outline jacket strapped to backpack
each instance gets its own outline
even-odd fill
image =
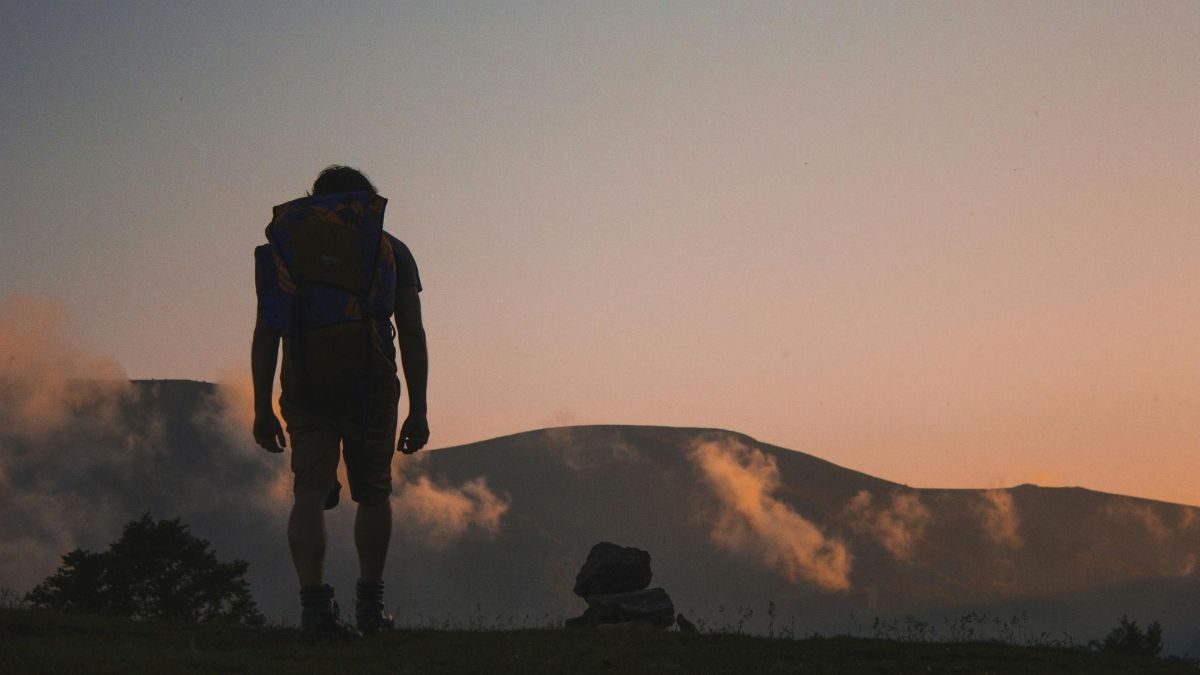
[[[377,322],[388,323],[394,307],[396,271],[391,243],[383,230],[383,215],[388,200],[372,192],[351,192],[300,198],[275,207],[266,232],[275,269],[277,293],[271,295],[262,316],[285,337],[285,373],[299,379],[303,398],[310,404],[355,402],[365,406],[373,373],[385,370],[394,373],[394,362],[383,355]]]

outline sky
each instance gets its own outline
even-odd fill
[[[321,168],[337,162],[363,169],[389,200],[386,226],[414,251],[425,287],[422,297],[431,355],[430,420],[434,448],[545,426],[602,423],[721,427],[914,487],[1078,486],[1200,505],[1200,190],[1200,3],[740,3],[637,3],[0,3],[0,183],[6,187],[0,226],[0,298],[26,296],[66,308],[77,348],[115,360],[131,378],[220,380],[245,375],[254,311],[252,254],[275,205],[303,195]]]

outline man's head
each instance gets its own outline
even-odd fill
[[[313,184],[311,193],[313,196],[331,194],[362,191],[377,192],[376,188],[364,174],[353,168],[340,165],[331,165],[323,170]]]

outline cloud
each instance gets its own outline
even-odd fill
[[[566,466],[575,471],[591,470],[610,464],[623,464],[640,461],[642,457],[638,450],[629,444],[620,430],[615,428],[599,429],[590,427],[560,426],[542,430],[543,436],[552,455],[556,457]]]
[[[1142,503],[1138,500],[1126,498],[1106,503],[1103,509],[1104,516],[1114,523],[1131,524],[1139,526],[1156,539],[1165,540],[1169,538],[1175,533],[1176,527],[1167,523],[1165,517],[1150,504]],[[1192,515],[1188,511],[1184,511],[1179,524],[1185,528],[1191,524]]]
[[[1187,530],[1197,524],[1196,511],[1194,507],[1182,506],[1177,507],[1179,515],[1179,521],[1176,527],[1180,530]]]
[[[5,485],[0,494],[0,549],[24,551],[0,562],[0,585],[26,588],[54,570],[58,556],[74,547],[98,548],[118,534],[122,525],[145,511],[160,517],[181,516],[197,532],[228,544],[242,539],[247,546],[265,530],[277,530],[283,504],[270,490],[281,470],[286,471],[287,461],[264,453],[250,442],[227,434],[221,424],[207,423],[198,410],[210,410],[219,415],[222,408],[214,388],[208,384],[136,382],[122,393],[94,400],[90,405],[74,406],[55,428],[39,427],[36,436],[11,426],[0,431],[0,459]],[[95,414],[103,410],[115,411],[111,414]]]
[[[129,384],[119,364],[113,359],[85,352],[71,345],[68,338],[72,330],[65,304],[59,300],[23,295],[10,295],[0,301],[0,426],[9,436],[35,439],[64,423],[76,411],[88,407],[90,414],[110,420],[116,412],[112,404],[123,394],[128,393]]]
[[[731,439],[702,439],[693,443],[689,455],[719,499],[719,511],[709,537],[720,547],[756,557],[794,583],[804,580],[830,590],[849,589],[850,555],[841,541],[826,537],[822,530],[773,495],[780,485],[780,476],[774,458]]]
[[[255,595],[270,616],[294,605],[294,579],[287,551],[285,525],[292,498],[292,477],[287,456],[266,453],[252,441],[253,389],[248,368],[230,369],[217,384],[180,381],[128,381],[115,360],[85,351],[73,343],[71,325],[62,301],[27,297],[0,300],[0,514],[0,586],[24,592],[53,572],[65,552],[77,547],[99,550],[119,535],[124,524],[146,512],[162,518],[181,517],[198,536],[208,538],[221,559],[241,558],[251,562],[248,577]],[[473,532],[489,538],[498,532],[510,500],[495,495],[482,477],[454,486],[422,474],[423,462],[401,462],[410,472],[397,481],[395,500],[399,532],[437,549]],[[352,573],[353,506],[345,504],[328,514],[331,549],[327,571],[332,575]]]
[[[997,544],[1012,547],[1022,546],[1023,541],[1019,533],[1019,520],[1015,510],[1011,491],[1004,489],[993,489],[983,491],[980,497],[981,501],[978,506],[984,531]]]
[[[263,489],[287,462],[274,461],[254,446],[248,432],[231,433],[223,421],[235,411],[208,383],[129,382],[115,359],[88,352],[73,343],[71,322],[61,300],[11,295],[0,302],[0,514],[0,585],[25,590],[53,571],[61,555],[74,547],[97,548],[119,535],[122,524],[147,511],[159,517],[183,516],[196,532],[217,532],[225,543],[258,537],[278,516],[278,506]]]
[[[253,453],[262,453],[253,440],[253,381],[248,368],[226,370],[216,382],[216,393],[196,414],[196,422],[200,424],[213,423],[219,427],[225,437],[236,443],[251,449]],[[261,492],[260,497],[274,503],[276,507],[289,506],[292,500],[292,473],[288,461],[277,461],[267,488]],[[272,403],[276,415],[281,419],[277,391]],[[340,480],[345,486],[344,467],[338,466],[342,474]]]
[[[489,489],[484,478],[475,478],[459,486],[448,485],[435,481],[427,475],[420,474],[403,481],[398,485],[392,501],[398,522],[405,528],[418,535],[415,539],[436,550],[443,549],[472,530],[481,531],[485,536],[494,537],[499,531],[502,517],[510,506],[509,500],[499,497]]]
[[[910,561],[913,557],[916,544],[923,534],[932,517],[929,509],[923,505],[915,492],[897,492],[892,495],[890,507],[874,506],[872,493],[864,489],[854,496],[847,507],[846,513],[855,529],[867,532],[876,538],[897,560]]]
[[[247,368],[229,370],[221,374],[217,382],[217,396],[215,409],[200,411],[200,414],[213,414],[216,420],[227,426],[227,431],[232,434],[241,434],[248,438],[252,438],[254,415],[253,380]],[[275,407],[276,416],[280,416],[277,401]]]
[[[488,537],[495,536],[499,531],[502,517],[510,505],[509,501],[493,493],[482,476],[459,485],[451,485],[434,479],[424,473],[426,454],[420,454],[405,462],[396,462],[393,472],[393,508],[399,528],[412,536],[413,540],[436,550],[444,549],[454,541],[474,531]],[[253,421],[253,383],[251,375],[247,369],[236,369],[225,372],[219,380],[213,407],[209,412],[229,436],[251,440]],[[290,505],[292,498],[292,474],[287,462],[281,462],[264,493],[279,503]],[[343,462],[338,467],[339,480],[344,487],[348,483]],[[282,419],[276,394],[272,399],[276,415]]]

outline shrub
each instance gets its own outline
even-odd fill
[[[146,514],[124,526],[122,537],[101,554],[76,548],[64,555],[62,565],[27,595],[28,602],[34,607],[82,611],[145,619],[162,619],[200,622],[223,621],[260,625],[263,621],[243,577],[249,564],[239,559],[229,563],[219,562],[206,540],[195,538],[179,519],[156,521]]]
[[[1099,644],[1093,641],[1092,645],[1102,651],[1152,658],[1160,656],[1163,650],[1162,637],[1162,628],[1158,621],[1154,621],[1143,631],[1138,625],[1137,620],[1132,620],[1123,615],[1119,620],[1119,624]]]

